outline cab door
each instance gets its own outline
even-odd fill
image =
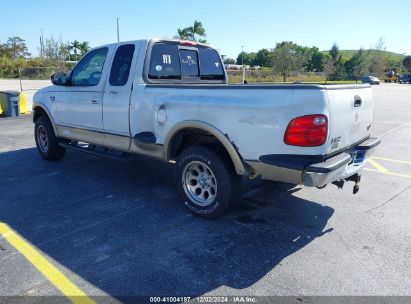
[[[105,88],[103,100],[103,125],[105,136],[105,146],[119,149],[125,151],[129,151],[130,141],[130,132],[129,113],[130,101],[136,64],[140,43],[127,43],[119,44],[115,50],[108,80]]]
[[[59,132],[63,137],[70,138],[96,144],[103,144],[104,140],[102,115],[103,107],[103,98],[105,82],[105,76],[109,67],[111,51],[109,47],[102,47],[91,51],[85,55],[75,67],[69,76],[69,85],[62,87],[53,95],[56,105],[56,121]]]

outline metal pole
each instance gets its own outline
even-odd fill
[[[245,73],[244,58],[244,46],[241,46],[242,50],[242,66],[243,70],[242,81],[243,85],[245,82]]]
[[[244,66],[244,46],[241,46],[242,50],[241,56],[242,54],[241,61],[242,59],[241,65]]]
[[[18,68],[19,78],[20,88],[20,92],[24,91],[23,90],[22,85],[22,81],[21,70],[22,69]]]
[[[117,17],[117,41],[119,42],[120,41],[119,30],[119,19],[121,18]]]
[[[44,41],[43,30],[45,29],[41,29],[40,44],[40,52],[42,54],[40,54],[42,58],[44,55]]]

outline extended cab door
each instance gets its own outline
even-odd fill
[[[55,95],[56,109],[56,121],[59,132],[62,136],[96,144],[103,144],[104,140],[102,116],[103,97],[106,75],[109,68],[111,51],[109,47],[104,47],[95,49],[86,54],[74,68],[69,76],[69,85],[61,88]]]
[[[138,51],[141,43],[137,42],[135,43],[126,43],[118,45],[115,51],[109,75],[104,93],[103,102],[103,124],[105,136],[105,146],[115,148],[122,150],[128,150],[130,145],[130,135],[129,112],[130,100]]]

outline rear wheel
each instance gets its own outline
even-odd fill
[[[181,153],[177,159],[176,174],[176,183],[180,194],[184,200],[187,208],[194,214],[209,218],[216,218],[223,215],[228,208],[234,206],[238,201],[241,195],[242,177],[236,174],[231,161],[224,151],[217,146],[194,146],[188,148]]]
[[[61,159],[65,154],[65,150],[59,144],[59,139],[55,135],[52,125],[49,119],[45,116],[41,116],[36,120],[35,125],[35,138],[37,149],[41,157],[46,160],[51,161],[56,161]]]

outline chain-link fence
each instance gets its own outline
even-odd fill
[[[56,67],[25,67],[23,68],[19,68],[19,78],[20,90],[23,91],[37,90],[41,88],[51,84],[50,78],[52,74],[56,72],[59,69]]]
[[[29,111],[31,111],[33,100],[33,96],[36,91],[47,86],[51,85],[50,76],[58,70],[61,70],[57,67],[25,67],[17,69],[13,72],[13,77],[1,78],[0,81],[0,91],[6,91],[8,90],[24,92],[24,97],[26,102],[26,106]]]
[[[251,82],[283,82],[283,77],[280,73],[276,72],[272,69],[260,69],[256,70],[250,69],[246,69],[245,71],[237,69],[237,70],[229,69],[227,72],[229,83],[241,83],[243,78],[243,73],[245,73],[245,80],[250,83]],[[304,82],[324,82],[326,78],[324,72],[304,72],[300,73],[292,73],[286,77],[286,81],[289,82],[299,81]]]

